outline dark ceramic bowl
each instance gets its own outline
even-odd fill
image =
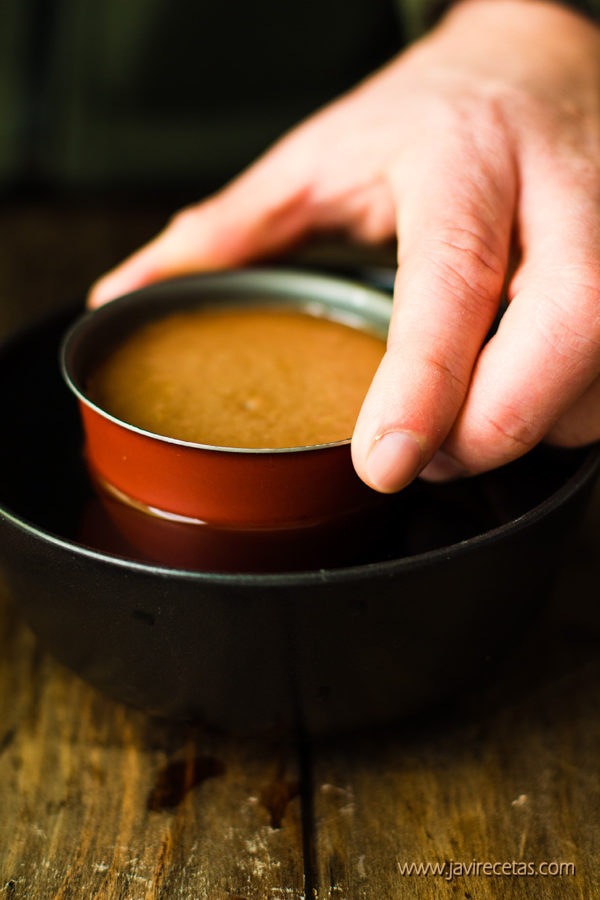
[[[225,529],[297,527],[347,514],[374,502],[374,493],[355,476],[350,453],[350,435],[335,443],[273,450],[220,447],[188,442],[150,433],[113,417],[90,400],[85,388],[90,374],[117,343],[141,325],[175,311],[214,306],[295,308],[316,316],[335,318],[386,338],[391,311],[389,295],[344,279],[298,271],[249,269],[201,275],[154,285],[120,298],[82,317],[69,331],[62,349],[62,368],[67,383],[78,399],[87,439],[87,461],[97,480],[131,503],[163,515],[205,523]]]
[[[103,519],[82,458],[83,440],[76,403],[60,378],[57,361],[60,338],[78,311],[71,310],[28,330],[0,350],[1,409],[4,439],[0,443],[0,559],[14,599],[43,642],[63,662],[111,696],[149,712],[171,717],[194,718],[236,732],[298,727],[320,733],[386,723],[462,689],[490,661],[505,653],[547,598],[565,544],[583,508],[598,469],[598,448],[561,452],[542,447],[505,469],[459,483],[435,486],[417,482],[361,523],[349,552],[334,554],[335,540],[314,549],[318,556],[307,562],[292,544],[284,547],[285,572],[260,572],[242,564],[238,571],[194,571],[182,561],[178,568],[157,563]]]

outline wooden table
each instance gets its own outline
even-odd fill
[[[0,897],[42,900],[186,898],[293,900],[304,897],[338,900],[401,898],[600,898],[600,604],[600,491],[596,493],[582,531],[568,555],[565,571],[542,619],[487,685],[474,686],[454,703],[384,731],[298,745],[275,740],[241,740],[157,722],[106,699],[50,657],[32,635],[5,587],[0,589]],[[47,309],[81,292],[94,276],[148,235],[162,222],[164,210],[121,210],[20,203],[3,212],[0,224],[0,326],[4,334]],[[506,863],[567,864],[560,875],[486,874],[484,863]],[[479,874],[411,875],[401,872],[404,863],[448,863],[479,864]]]

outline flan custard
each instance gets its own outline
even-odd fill
[[[311,446],[344,440],[351,437],[359,409],[386,348],[383,339],[341,322],[289,308],[255,307],[215,307],[173,313],[140,327],[120,344],[88,379],[87,394],[92,402],[118,419],[149,432],[189,442],[232,448],[286,448]]]

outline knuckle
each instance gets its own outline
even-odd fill
[[[515,458],[526,452],[538,443],[543,435],[539,433],[539,426],[529,418],[522,415],[519,409],[508,403],[504,403],[492,411],[482,412],[483,432],[487,446],[495,445],[502,454],[505,447],[511,458]]]
[[[427,386],[427,390],[444,397],[452,396],[455,401],[460,404],[468,391],[470,372],[470,365],[464,354],[450,343],[425,333],[413,339],[411,347],[407,348],[406,340],[402,334],[394,335],[390,332],[386,356],[400,358],[410,363],[411,369],[419,372],[421,382]]]
[[[389,217],[379,213],[377,210],[360,218],[351,228],[351,237],[362,243],[369,244],[378,244],[382,243],[391,237],[394,232],[394,223]]]
[[[193,204],[185,207],[177,211],[168,221],[168,230],[180,232],[196,228],[200,217],[201,206],[198,204]]]
[[[498,281],[504,277],[506,262],[506,250],[495,235],[484,235],[479,221],[462,225],[449,225],[442,229],[432,240],[434,249],[446,266],[454,271],[464,279],[487,288],[491,282],[495,288]]]
[[[452,360],[447,351],[444,358],[440,355],[435,355],[431,352],[422,356],[421,361],[423,369],[444,383],[462,398],[468,390],[468,376],[460,370],[464,368],[464,360]]]
[[[504,249],[499,246],[497,239],[487,239],[478,229],[467,226],[450,226],[428,238],[417,264],[421,272],[425,271],[430,286],[438,299],[448,301],[454,306],[459,317],[476,318],[478,326],[482,313],[486,318],[497,307],[504,282],[506,263]],[[408,249],[405,258],[400,260],[400,268],[408,259]]]

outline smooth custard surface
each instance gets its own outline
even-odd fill
[[[89,400],[117,418],[147,431],[177,439],[222,447],[273,448],[308,446],[338,441],[350,438],[362,402],[385,349],[384,340],[340,322],[285,308],[214,308],[174,313],[144,326],[127,338],[91,376],[86,387]]]

